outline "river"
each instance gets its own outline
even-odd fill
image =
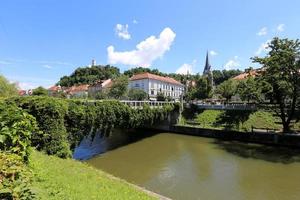
[[[217,199],[243,200],[262,199],[296,200],[300,199],[300,151],[290,149],[243,143],[219,141],[214,139],[168,133],[152,134],[150,136],[137,139],[132,139],[133,134],[140,134],[136,133],[123,134],[115,133],[116,137],[103,138],[99,137],[92,143],[82,143],[80,147],[75,152],[74,157],[78,159],[89,159],[85,161],[93,166],[133,183],[155,192],[174,199],[183,200],[206,199],[212,200]]]

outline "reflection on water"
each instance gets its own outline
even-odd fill
[[[148,189],[172,198],[185,200],[194,199],[231,199],[235,200],[258,199],[299,199],[300,195],[300,167],[299,150],[289,150],[285,148],[268,147],[260,145],[251,145],[234,142],[222,142],[211,139],[198,137],[180,135],[165,133],[161,133],[107,152],[91,159],[87,161],[89,164],[122,178],[130,182],[135,183]]]
[[[226,151],[235,155],[240,156],[244,158],[251,158],[263,160],[278,163],[283,163],[287,164],[289,163],[300,162],[300,149],[294,148],[281,147],[267,146],[255,144],[250,144],[238,142],[218,141],[220,140],[214,142],[217,144],[217,147],[226,150]]]
[[[108,135],[104,135],[100,133],[96,133],[93,137],[92,134],[91,134],[85,137],[84,138],[79,145],[79,146],[74,149],[73,158],[79,160],[86,160],[92,158],[93,156],[101,154],[108,151],[127,144],[135,142],[139,140],[150,136],[154,134],[155,133],[150,132],[146,132],[137,134],[137,133],[132,130],[122,131],[116,128],[113,132]]]

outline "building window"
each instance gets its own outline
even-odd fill
[[[151,90],[151,95],[154,95],[154,90]]]
[[[139,87],[139,84],[137,83],[135,83],[135,87]]]

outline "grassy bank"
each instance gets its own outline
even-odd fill
[[[220,110],[203,110],[194,116],[193,121],[197,123],[197,127],[198,126],[202,128],[219,129],[223,129],[241,131],[251,131],[252,126],[259,129],[273,129],[280,130],[281,128],[280,119],[276,118],[273,113],[264,111],[246,111],[226,110],[228,111]]]
[[[73,199],[110,199],[156,199],[150,196],[126,183],[126,182],[112,177],[104,172],[93,168],[84,163],[83,163],[69,159],[61,159],[53,156],[49,156],[39,152],[34,151],[31,156],[31,160],[30,164],[34,174],[33,183],[33,187],[36,191],[37,195],[40,199]]]

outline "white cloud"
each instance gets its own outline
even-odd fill
[[[267,35],[268,32],[267,27],[262,27],[264,28],[261,28],[259,32],[257,34],[258,36],[262,36]]]
[[[219,54],[215,51],[213,50],[212,50],[209,52],[211,56],[215,56]]]
[[[197,61],[195,60],[193,60],[193,62],[191,64],[185,63],[178,68],[175,73],[179,74],[183,74],[185,75],[189,73],[190,74],[194,74],[193,69]]]
[[[225,65],[224,67],[227,71],[228,70],[235,68],[240,67],[240,62],[239,64],[238,56],[234,56],[234,58],[229,60],[228,61]]]
[[[138,24],[138,22],[135,18],[132,22],[134,24]]]
[[[115,32],[118,37],[123,39],[126,40],[132,39],[131,38],[131,36],[128,31],[128,26],[129,28],[128,24],[124,25],[120,24],[117,24],[115,28]]]
[[[46,65],[41,66],[48,69],[52,69],[52,66],[46,64]]]
[[[39,85],[33,83],[27,82],[18,82],[20,83],[16,83],[20,89],[25,90],[33,89],[38,87]]]
[[[5,61],[4,60],[0,60],[0,64],[3,65],[8,65],[13,63]]]
[[[255,55],[259,55],[263,52],[268,52],[268,45],[271,41],[272,40],[267,40],[267,41],[261,44],[255,53]]]
[[[279,24],[276,29],[278,32],[283,32],[285,27],[285,24]]]
[[[143,41],[136,45],[136,49],[129,51],[119,52],[115,51],[115,50],[114,46],[110,46],[107,48],[108,56],[108,63],[112,64],[116,64],[118,63],[126,65],[132,65],[144,67],[149,67],[152,63],[155,60],[163,56],[165,52],[169,50],[176,36],[176,35],[171,29],[167,27],[160,34],[158,38],[154,37],[156,36],[151,36],[147,38]]]

